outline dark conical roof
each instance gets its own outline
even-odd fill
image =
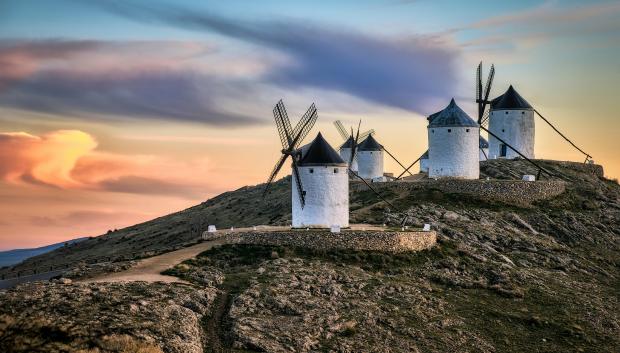
[[[434,113],[428,116],[427,119],[429,122],[430,123],[435,117],[439,115],[442,111],[440,111],[435,113]]]
[[[472,119],[455,103],[454,99],[452,99],[447,107],[441,111],[431,115],[428,119],[429,123],[428,127],[448,127],[452,126],[473,127],[478,127],[478,124]]]
[[[348,136],[350,137],[338,148],[340,149],[347,148],[352,149],[355,143],[355,141],[352,136]]]
[[[488,141],[481,136],[479,138],[479,148],[489,148],[489,144]]]
[[[517,92],[511,84],[507,91],[502,95],[496,98],[491,101],[491,109],[496,110],[524,109],[533,109],[531,105],[522,97]]]
[[[358,145],[358,150],[361,151],[381,151],[382,147],[376,140],[371,133],[363,142]]]
[[[301,148],[302,155],[300,160],[299,165],[336,165],[347,164],[334,149],[329,144],[323,137],[321,133],[319,132],[316,138],[308,145]]]

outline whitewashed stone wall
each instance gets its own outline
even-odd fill
[[[528,158],[535,158],[534,150],[535,128],[534,110],[516,110],[497,110],[491,111],[489,119],[489,130],[496,135],[518,150]],[[500,141],[491,135],[489,135],[489,159],[500,158]],[[505,158],[511,159],[520,156],[511,149],[507,147]]]
[[[479,179],[479,128],[475,127],[428,127],[429,153],[429,177],[434,178],[449,177],[467,179]]]
[[[306,191],[305,200],[305,207],[302,209],[298,191],[294,180],[292,186],[292,225],[296,228],[329,228],[333,225],[338,225],[344,228],[349,226],[349,184],[347,166],[304,166],[299,168],[300,175],[304,191]]]
[[[345,162],[349,163],[351,155],[351,148],[341,148],[339,152],[340,156]],[[352,163],[351,164],[351,169],[356,172],[358,171],[358,166],[357,159],[354,159]]]
[[[238,244],[255,244],[279,246],[288,246],[301,247],[322,250],[342,249],[351,250],[362,250],[379,251],[395,253],[411,251],[418,251],[428,249],[434,246],[437,240],[437,235],[435,231],[420,232],[412,231],[399,232],[389,231],[344,231],[340,233],[331,233],[327,231],[312,231],[296,230],[294,231],[268,232],[257,232],[235,233],[224,236],[227,243]]]
[[[371,179],[383,176],[384,172],[384,160],[383,151],[357,151],[358,164],[358,168],[359,174],[362,178],[367,179]]]

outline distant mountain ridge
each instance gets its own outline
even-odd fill
[[[0,267],[6,266],[10,266],[21,262],[29,258],[52,251],[61,247],[67,244],[72,244],[88,239],[88,237],[83,237],[70,240],[36,248],[16,249],[4,251],[0,251]]]

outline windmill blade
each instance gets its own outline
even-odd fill
[[[375,131],[376,130],[373,129],[369,130],[361,134],[360,133],[359,140],[360,138],[363,142],[363,140],[370,135],[375,133]]]
[[[336,120],[334,123],[334,124],[342,138],[346,141],[347,140],[349,136],[346,131],[341,121],[340,120]]]
[[[283,148],[286,149],[292,144],[292,130],[289,117],[288,116],[282,100],[280,100],[273,109],[273,113],[275,120],[278,132]]]
[[[357,131],[351,151],[350,161],[349,162],[349,166],[351,166],[354,159],[356,157],[357,147],[359,139],[359,132],[361,124],[361,119],[358,124],[358,128]],[[353,131],[351,127],[351,136],[353,136]]]
[[[492,85],[492,84],[494,77],[495,69],[493,64],[492,63],[491,67],[487,81],[484,93],[485,93],[484,102],[482,103],[487,104],[488,99]]]
[[[301,182],[300,175],[297,164],[297,163],[294,157],[292,166],[294,175],[295,182],[298,192],[302,209],[304,208],[305,204],[305,196],[303,192],[303,187]]]
[[[414,175],[404,166],[404,165],[383,146],[382,145],[382,149],[393,159],[408,173],[412,176]]]
[[[484,117],[485,110],[487,103],[488,105],[488,99],[490,94],[491,86],[492,88],[492,83],[494,76],[495,71],[494,66],[495,65],[491,65],[490,73],[489,74],[485,88],[484,95],[484,99],[482,102],[482,116]]]
[[[283,154],[272,170],[272,171],[266,183],[265,189],[264,189],[263,193],[263,197],[265,196],[270,186],[274,179],[275,178],[285,162],[288,156],[288,155]]]
[[[481,99],[482,97],[481,91],[482,89],[481,76],[482,66],[482,62],[480,62],[477,68],[476,75],[476,99]]]
[[[482,119],[483,112],[482,111],[482,77],[481,79],[482,71],[482,62],[480,62],[477,68],[476,75],[476,101],[478,105],[478,121],[479,125]]]
[[[308,134],[317,120],[318,116],[317,110],[314,103],[313,103],[304,115],[296,126],[293,132],[293,141],[292,145],[296,150],[299,146],[303,140]]]
[[[348,163],[350,167],[356,157],[355,154],[356,146],[354,134],[352,126],[351,128],[351,135],[349,136],[353,137],[354,141],[353,145],[351,148],[351,153],[349,157],[350,157]]]
[[[482,125],[486,127],[488,126],[488,122],[490,114],[490,111],[486,110],[484,114],[481,122],[480,125]]]

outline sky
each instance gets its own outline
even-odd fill
[[[486,72],[492,63],[496,70],[491,96],[501,95],[511,83],[525,99],[605,168],[608,178],[620,177],[618,84],[620,77],[620,1],[434,1],[378,0],[334,1],[222,1],[0,0],[0,250],[38,246],[83,236],[95,236],[192,206],[222,192],[265,182],[281,149],[271,110],[277,101],[283,99],[293,123],[315,102],[320,116],[308,140],[320,130],[335,149],[342,141],[332,123],[338,119],[350,127],[362,118],[362,129],[375,129],[377,140],[407,165],[427,149],[426,116],[445,107],[453,96],[468,114],[475,117],[474,82],[476,64],[482,60]],[[580,161],[585,158],[537,118],[535,154],[539,158]],[[386,172],[401,173],[397,163],[386,158]]]

